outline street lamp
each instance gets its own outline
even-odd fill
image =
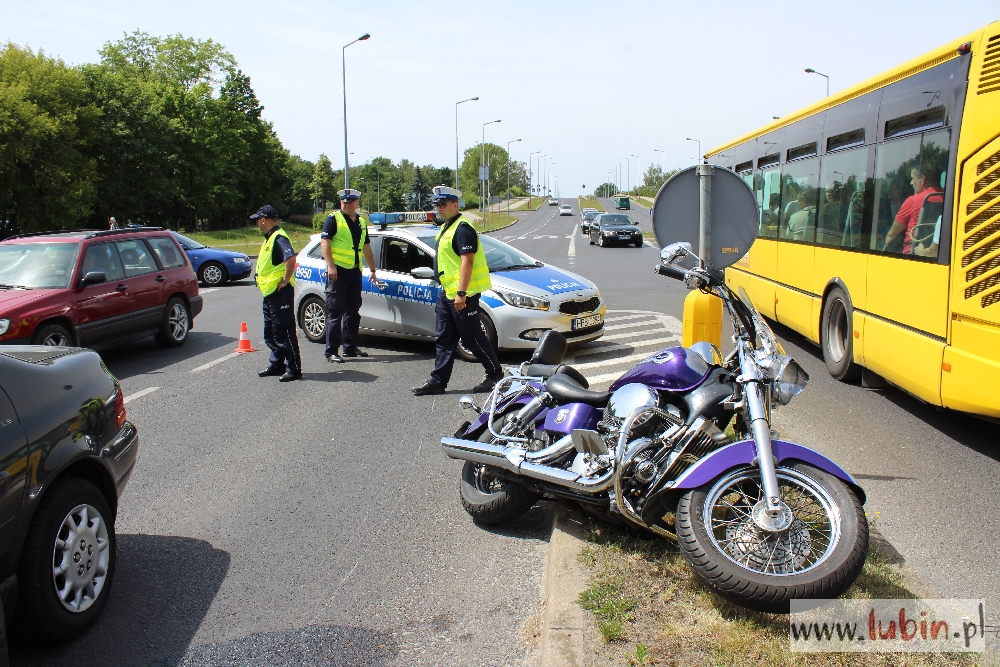
[[[691,138],[687,138],[684,140],[689,141],[694,141],[697,143],[698,149],[698,157],[696,161],[697,164],[697,161],[702,159],[700,145],[700,140]]]
[[[540,151],[536,151],[529,154],[529,199],[528,208],[530,211],[532,203],[531,198],[534,193],[533,175],[532,166],[532,156],[536,154],[540,154]]]
[[[455,190],[459,189],[459,152],[458,129],[458,105],[471,101],[478,101],[479,97],[473,97],[455,103],[455,126],[456,148],[456,159],[455,182]]]
[[[509,216],[510,206],[509,208],[510,198],[510,161],[511,163],[510,154],[510,144],[513,143],[522,141],[522,139],[518,139],[507,142],[507,194],[507,213]]]
[[[825,78],[826,80],[826,96],[829,97],[830,92],[829,88],[830,84],[830,78],[829,76],[817,71],[812,68],[806,68],[804,71],[808,73],[816,74]]]
[[[485,165],[485,128],[487,125],[502,122],[498,119],[483,124],[482,132],[481,151],[481,158],[480,181],[481,185],[480,200],[480,208],[485,217],[486,209],[483,203],[483,199],[486,194],[486,186],[487,180],[482,177],[486,175],[482,170]],[[485,219],[484,221],[484,228],[485,226]]]
[[[342,48],[342,73],[343,95],[344,121],[345,176],[345,189],[349,188],[349,172],[348,149],[348,137],[346,91],[346,48],[359,41],[364,41],[370,39],[370,34],[366,33],[346,45]]]
[[[653,149],[653,153],[659,152],[661,153],[663,162],[661,169],[664,173],[665,171],[665,152],[659,149]]]

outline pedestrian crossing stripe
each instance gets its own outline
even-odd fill
[[[583,372],[592,387],[604,383],[611,383],[625,373],[634,365],[666,348],[679,345],[681,340],[682,324],[677,318],[660,312],[635,310],[608,310],[605,331],[621,331],[578,346],[573,351],[574,359],[566,361]],[[614,354],[610,358],[587,361],[588,357],[592,358],[604,354]],[[591,376],[590,371],[599,373]]]

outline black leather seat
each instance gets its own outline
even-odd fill
[[[552,330],[548,330],[541,335],[530,360],[531,364],[552,365],[559,365],[564,358],[567,347],[567,339],[559,332]]]
[[[610,391],[593,391],[583,387],[566,374],[555,374],[545,380],[545,390],[560,402],[572,402],[583,403],[598,407],[605,407],[610,397]]]
[[[571,366],[564,364],[544,364],[532,363],[527,366],[524,374],[529,376],[547,378],[557,374],[567,375],[573,379],[581,386],[585,388],[589,388],[589,383],[583,375],[577,370]]]

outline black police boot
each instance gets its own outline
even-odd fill
[[[297,372],[287,371],[279,378],[279,382],[289,382],[301,379],[302,377],[302,371]]]
[[[412,388],[412,391],[415,396],[445,394],[445,386],[432,380],[428,380],[426,383],[418,387]]]
[[[363,357],[369,357],[368,353],[365,352],[359,349],[349,350],[344,350],[343,356],[348,358]]]
[[[502,373],[497,375],[486,375],[482,381],[472,389],[472,393],[483,393],[491,391],[499,380],[503,377]]]
[[[281,367],[277,367],[269,366],[269,367],[259,372],[258,377],[280,376],[285,373],[285,369]]]
[[[330,363],[345,363],[344,359],[339,355],[336,352],[327,357],[327,361]]]

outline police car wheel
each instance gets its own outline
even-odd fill
[[[308,340],[314,343],[325,343],[326,309],[324,301],[315,296],[310,296],[304,299],[300,307],[299,321],[300,327]]]
[[[498,342],[497,335],[494,327],[488,316],[481,313],[481,326],[491,346],[496,352]],[[465,361],[472,362],[478,362],[478,360],[472,352],[466,348],[462,341],[460,340],[456,351],[458,356]]]

